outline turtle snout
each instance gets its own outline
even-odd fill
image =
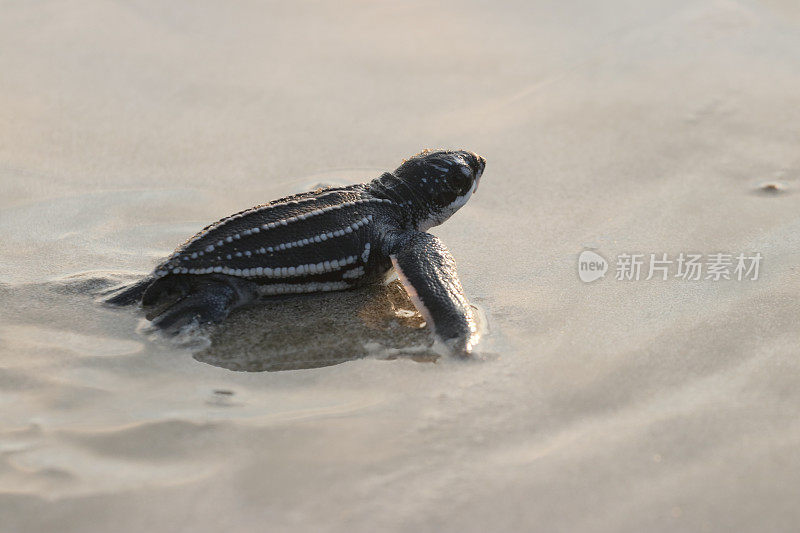
[[[475,174],[476,178],[480,177],[484,169],[485,169],[486,161],[483,157],[474,152],[469,151],[464,153],[468,162],[472,169]]]
[[[481,156],[476,154],[477,160],[478,161],[479,169],[477,172],[479,178],[482,174],[485,168],[486,164],[486,159]]]
[[[485,168],[486,164],[486,160],[481,156],[473,152],[469,152],[474,158],[475,163],[474,168],[475,181],[474,186],[473,193],[477,191],[481,177]]]

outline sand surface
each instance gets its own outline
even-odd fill
[[[0,531],[6,532],[417,531],[796,531],[800,516],[800,79],[800,9],[794,0],[696,0],[519,2],[175,2],[91,0],[64,2],[0,1]],[[477,195],[450,222],[435,230],[456,256],[464,288],[486,316],[486,337],[474,362],[424,358],[427,333],[395,290],[292,303],[274,313],[249,309],[203,346],[183,345],[149,335],[136,311],[98,307],[92,291],[148,269],[203,225],[237,210],[322,183],[353,183],[376,175],[425,147],[467,148],[489,161]],[[577,257],[589,248],[611,261],[621,253],[762,253],[761,275],[756,281],[616,280],[613,269],[591,285],[578,280]]]

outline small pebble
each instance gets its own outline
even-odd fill
[[[765,182],[758,186],[758,192],[763,194],[774,195],[784,193],[786,192],[786,186],[779,182]]]

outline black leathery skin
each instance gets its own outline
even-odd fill
[[[179,249],[171,258],[155,270],[169,273],[175,268],[195,269],[222,266],[234,269],[248,269],[260,267],[279,268],[319,262],[351,256],[361,257],[365,244],[372,241],[376,226],[387,222],[395,226],[399,213],[393,211],[393,204],[387,200],[377,199],[361,191],[357,194],[335,195],[345,207],[313,215],[317,210],[331,207],[327,204],[308,202],[293,207],[292,216],[311,214],[308,218],[265,230],[260,227],[274,219],[271,207],[243,215],[240,219],[217,226],[198,235],[195,240]],[[280,250],[269,249],[336,230],[345,230],[350,225],[351,232],[316,242]],[[293,283],[299,280],[296,276],[282,278],[265,276],[248,278],[257,282],[270,283]],[[370,222],[356,229],[351,227],[366,217],[370,217]],[[257,233],[245,234],[253,228],[260,228]],[[345,205],[354,201],[364,202],[357,205]],[[279,205],[278,209],[285,213],[284,206]],[[369,266],[360,261],[356,266]],[[209,245],[214,247],[213,251],[206,251]]]
[[[154,278],[151,276],[146,276],[145,278],[130,284],[114,289],[105,295],[104,303],[114,306],[125,306],[140,302],[147,289],[152,285]]]
[[[458,351],[468,347],[473,331],[472,315],[455,270],[455,263],[444,245],[434,237],[422,231],[443,221],[464,204],[476,186],[485,166],[485,160],[473,152],[445,150],[423,152],[405,161],[392,173],[388,172],[365,184],[315,190],[283,198],[239,212],[207,226],[181,246],[145,279],[115,293],[107,302],[122,305],[141,299],[144,308],[158,308],[153,324],[162,327],[173,327],[192,318],[214,322],[222,321],[231,309],[273,292],[269,285],[295,286],[300,292],[331,284],[333,289],[354,287],[380,281],[390,268],[392,254],[405,274],[407,288],[419,295],[438,335]],[[335,260],[340,264],[320,271],[318,265]],[[343,257],[352,261],[342,266]],[[369,255],[364,253],[367,243],[370,247]],[[334,236],[319,237],[336,231]],[[367,223],[352,225],[367,219]]]
[[[212,240],[206,239],[198,239],[198,236],[206,237],[212,234],[213,230],[223,228],[222,236],[242,230],[254,223],[260,223],[271,222],[294,216],[310,209],[327,207],[359,198],[364,189],[363,184],[349,186],[322,188],[316,190],[288,196],[243,210],[223,218],[205,227],[188,241],[184,246],[189,245],[188,250],[199,250]]]
[[[154,306],[158,301],[170,296],[174,296],[174,299],[178,299],[188,294],[192,278],[185,276],[166,276],[152,281],[142,294],[141,302],[144,307]],[[203,280],[208,276],[195,279],[195,283]]]
[[[204,276],[190,282],[184,288],[186,292],[172,304],[149,316],[154,326],[162,329],[173,330],[193,320],[203,323],[214,323],[223,321],[241,298],[241,294],[237,287],[238,281]]]
[[[179,255],[185,256],[195,252],[203,252],[203,260],[189,261],[179,266],[214,264],[218,261],[234,266],[239,259],[225,260],[226,254],[244,249],[263,247],[288,241],[302,233],[302,229],[319,222],[319,227],[345,221],[340,212],[335,211],[314,219],[298,222],[290,226],[279,226],[270,230],[261,230],[257,233],[246,236],[241,234],[249,229],[332,206],[361,199],[364,195],[358,187],[321,190],[314,194],[297,195],[285,198],[232,215],[205,228],[178,250]],[[239,234],[240,238],[230,243],[226,242],[225,238]],[[216,249],[212,253],[205,252],[206,245],[214,245]],[[217,246],[220,240],[224,241],[222,246]],[[217,255],[222,259],[216,260]]]
[[[475,325],[472,312],[456,272],[456,263],[449,251],[437,237],[423,232],[417,232],[400,245],[393,255],[400,270],[399,274],[403,282],[411,285],[424,306],[423,315],[427,314],[436,335],[449,344],[458,353],[469,351],[467,344],[474,332]]]

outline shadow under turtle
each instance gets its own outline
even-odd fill
[[[233,312],[223,325],[212,327],[208,333],[210,344],[195,353],[194,358],[201,362],[231,370],[253,372],[305,369],[329,366],[370,356],[386,358],[408,357],[421,362],[433,362],[439,357],[432,349],[433,337],[402,286],[397,280],[385,285],[376,285],[343,292],[299,295],[271,299]]]

